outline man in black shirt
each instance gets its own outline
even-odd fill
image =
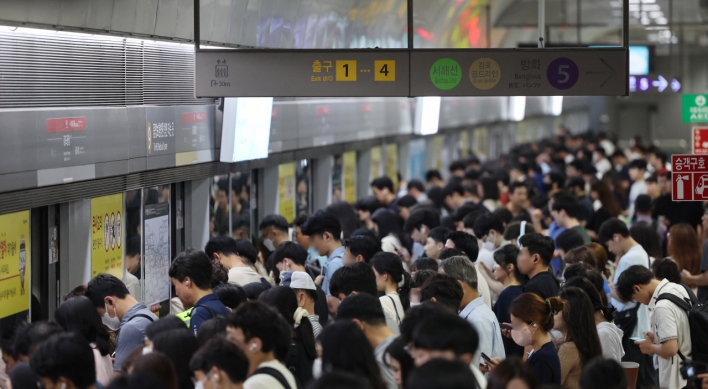
[[[559,284],[557,280],[549,269],[549,265],[554,252],[555,247],[552,238],[536,233],[532,233],[521,236],[518,241],[520,249],[517,259],[517,266],[520,272],[529,277],[529,281],[524,285],[524,292],[535,293],[543,299],[548,299],[549,297],[558,296],[559,288]]]

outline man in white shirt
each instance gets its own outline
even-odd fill
[[[506,358],[500,327],[496,316],[490,308],[484,304],[484,301],[477,290],[478,278],[474,265],[465,257],[453,257],[444,261],[441,266],[445,274],[455,278],[463,289],[463,297],[459,310],[459,316],[469,322],[476,330],[479,336],[479,346],[476,353],[476,361],[481,365],[485,364],[480,355],[483,353],[491,358]]]
[[[249,361],[248,379],[244,382],[243,389],[297,389],[297,382],[289,369],[275,358],[275,349],[279,347],[288,347],[278,342],[287,342],[290,336],[283,336],[282,330],[287,327],[280,316],[272,309],[263,303],[255,300],[241,304],[228,318],[227,325],[227,340],[237,345],[246,355]]]
[[[637,323],[633,329],[625,328],[621,328],[620,323],[616,323],[624,332],[626,337],[623,341],[623,346],[625,350],[625,361],[630,361],[640,363],[640,371],[638,379],[638,387],[650,387],[654,384],[656,372],[653,368],[652,359],[644,357],[636,344],[631,341],[627,342],[627,338],[644,337],[645,333],[651,330],[649,313],[646,305],[638,305],[634,302],[627,302],[622,299],[614,287],[622,273],[633,265],[640,265],[650,269],[650,261],[649,256],[646,252],[630,235],[626,224],[618,218],[612,218],[602,224],[598,234],[600,242],[606,245],[609,251],[619,258],[612,283],[610,283],[611,299],[612,306],[616,308],[618,312],[635,311],[632,315],[636,315]]]
[[[681,356],[690,356],[692,351],[691,335],[687,312],[670,299],[677,299],[681,303],[688,305],[685,300],[690,298],[686,287],[668,281],[655,279],[652,272],[648,269],[640,265],[634,265],[622,273],[617,283],[616,290],[625,301],[634,300],[647,306],[651,314],[651,322],[652,330],[645,333],[643,337],[645,341],[637,341],[642,353],[652,356],[657,355],[660,389],[680,389],[686,387],[687,381],[680,375]]]
[[[647,194],[647,186],[645,180],[645,175],[647,167],[647,162],[642,159],[636,159],[630,162],[628,171],[630,178],[633,182],[629,194],[630,217],[634,217],[634,205],[638,196],[642,194]]]
[[[398,385],[388,361],[384,358],[386,349],[397,336],[387,327],[383,308],[379,299],[367,293],[360,293],[343,299],[339,306],[337,314],[337,320],[350,320],[359,326],[364,333],[368,340],[374,350],[375,357],[383,378],[388,389],[398,389]]]
[[[256,249],[251,242],[244,240],[235,240],[231,237],[221,236],[210,239],[205,248],[206,253],[212,261],[219,263],[226,268],[228,272],[229,282],[243,287],[249,283],[261,283],[261,276],[253,267],[258,255]]]

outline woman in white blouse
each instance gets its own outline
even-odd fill
[[[110,349],[109,334],[103,326],[101,319],[92,302],[85,296],[71,298],[59,306],[55,313],[55,320],[66,331],[77,333],[86,339],[93,350],[95,363],[96,379],[102,386],[107,386],[113,376],[113,364],[109,353]]]
[[[378,290],[385,293],[380,299],[383,308],[399,325],[405,317],[405,312],[410,306],[409,298],[410,290],[410,275],[403,268],[401,260],[399,256],[393,253],[381,252],[373,256],[369,263],[374,270]]]

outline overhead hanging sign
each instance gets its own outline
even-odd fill
[[[673,183],[672,198],[673,201],[703,201],[708,200],[708,155],[672,155],[672,185]]]
[[[684,94],[682,97],[682,117],[684,123],[708,123],[708,95],[704,94]]]
[[[547,96],[628,95],[627,52],[626,48],[585,48],[559,49],[545,48],[541,49],[473,49],[434,50],[422,49],[277,50],[218,50],[198,51],[196,55],[196,97],[402,97],[425,96]]]

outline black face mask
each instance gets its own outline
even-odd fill
[[[545,192],[549,192],[553,187],[551,183],[545,183],[545,181],[542,185],[542,187]]]

